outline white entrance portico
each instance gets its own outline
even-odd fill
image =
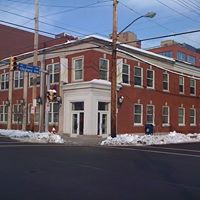
[[[86,82],[79,82],[67,84],[63,85],[63,117],[62,115],[63,121],[62,128],[64,133],[71,135],[69,136],[86,135],[99,135],[103,137],[107,137],[110,133],[110,82],[101,80],[94,80]]]

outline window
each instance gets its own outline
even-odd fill
[[[185,108],[182,108],[182,107],[178,109],[178,122],[179,126],[181,126],[185,125]]]
[[[167,106],[163,106],[162,109],[162,124],[165,125],[169,125],[169,107]]]
[[[130,69],[130,66],[127,64],[123,64],[122,69],[122,83],[129,84]]]
[[[7,122],[8,118],[8,106],[4,105],[1,105],[0,108],[0,122]]]
[[[15,71],[14,76],[14,87],[17,88],[22,88],[23,87],[24,77],[23,79],[24,73],[21,71]]]
[[[135,67],[134,76],[134,85],[136,86],[140,86],[141,87],[143,83],[142,84],[143,79],[142,81],[143,73],[142,68],[138,67]]]
[[[31,73],[29,73],[29,86],[33,86],[33,76],[35,76]],[[38,74],[36,80],[36,85],[40,85],[40,77]]]
[[[20,104],[14,104],[13,107],[13,121],[17,123],[22,123],[23,114],[22,105]]]
[[[60,68],[60,64],[58,63],[54,63],[56,64],[52,64],[48,65],[49,74],[50,78],[50,84],[59,83],[59,80],[60,76],[59,78]]]
[[[34,123],[39,123],[39,118],[40,120],[39,116],[40,118],[40,106],[38,105],[36,105],[35,110],[34,119]],[[32,104],[28,104],[28,123],[32,122],[31,121],[31,110]]]
[[[109,61],[107,59],[103,59],[101,58],[99,62],[100,74],[100,79],[107,80],[108,80],[109,76]]]
[[[3,73],[5,74],[1,74],[0,81],[1,86],[1,90],[5,90],[9,88],[9,77],[8,73]]]
[[[187,58],[187,62],[192,63],[190,64],[195,64],[196,62],[196,58],[192,56],[188,55]]]
[[[143,108],[141,104],[135,104],[134,107],[134,125],[142,125],[143,121],[142,123],[143,113]]]
[[[173,56],[173,55],[172,51],[168,51],[164,52],[161,52],[160,55],[161,55],[172,58]]]
[[[147,88],[154,88],[154,71],[149,69],[147,71]]]
[[[72,110],[75,110],[73,111],[78,110],[84,110],[84,102],[76,102],[72,103]]]
[[[177,55],[177,59],[181,61],[186,61],[186,57],[185,53],[178,51]]]
[[[147,124],[154,124],[154,106],[152,105],[147,105],[147,111],[146,109],[147,114],[146,112],[147,118]]]
[[[184,77],[183,76],[179,76],[179,93],[182,93],[183,95],[184,91]]]
[[[196,93],[196,80],[191,78],[190,81],[190,93],[191,95],[195,95]]]
[[[192,108],[190,110],[190,124],[191,126],[195,126],[196,124],[196,109]]]
[[[57,123],[59,119],[59,103],[55,102],[51,102],[50,104],[49,119],[49,123]]]
[[[98,102],[98,110],[101,111],[108,111],[108,103],[106,102]]]
[[[83,78],[83,58],[78,58],[80,59],[74,59],[73,62],[74,76],[74,80],[73,78],[74,81],[78,80],[82,80]]]
[[[169,74],[165,72],[163,74],[163,90],[164,90],[168,91],[169,89]]]

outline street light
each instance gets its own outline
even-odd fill
[[[117,75],[116,73],[117,59],[117,38],[119,35],[136,21],[144,17],[152,18],[157,14],[153,12],[148,12],[148,13],[139,17],[135,19],[130,23],[121,31],[118,34],[117,31],[117,8],[118,0],[113,0],[113,23],[112,42],[112,60],[111,79],[111,136],[112,138],[116,137],[117,127],[117,83],[116,79]]]

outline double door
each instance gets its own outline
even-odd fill
[[[108,130],[108,116],[107,112],[99,111],[98,114],[98,118],[97,129],[97,133],[98,135],[102,135],[107,134]]]
[[[73,134],[82,135],[84,134],[84,112],[80,112],[76,111],[78,112],[73,112],[72,115],[72,132]]]

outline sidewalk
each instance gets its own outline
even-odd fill
[[[79,135],[76,137],[69,137],[68,135],[64,134],[60,134],[60,135],[64,140],[65,141],[64,144],[71,146],[95,146],[100,145],[103,140],[104,140],[106,139],[99,136],[93,136]]]

